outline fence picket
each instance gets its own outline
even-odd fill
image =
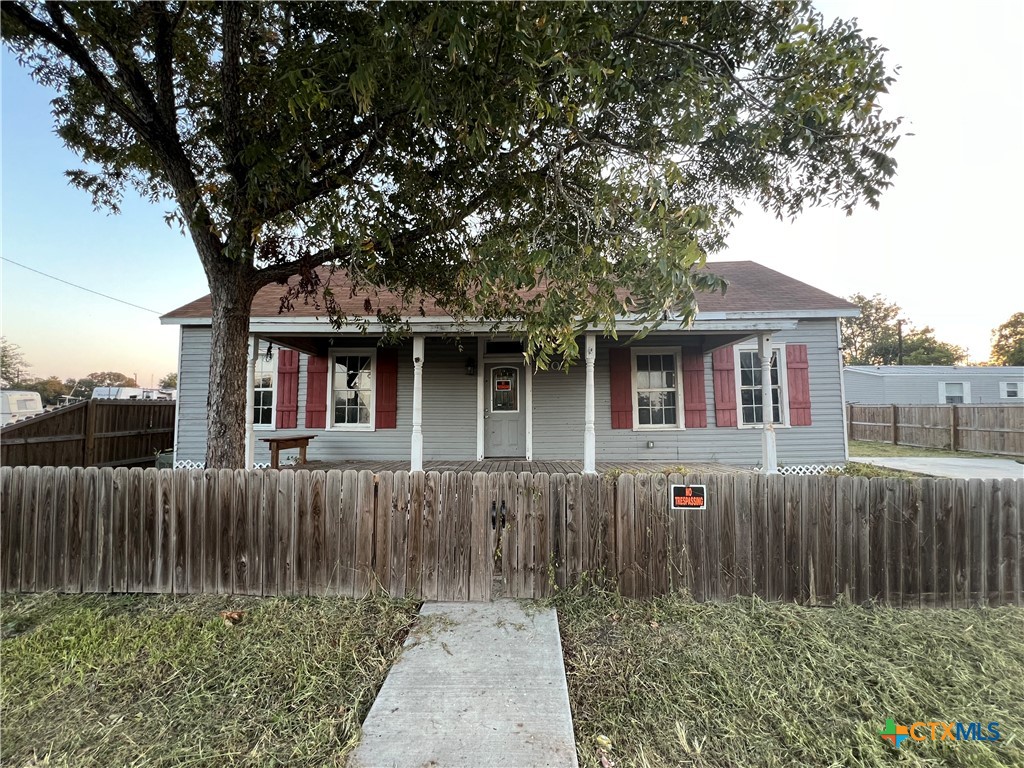
[[[491,518],[490,496],[488,474],[484,472],[477,472],[471,476],[472,486],[471,543],[469,569],[469,601],[490,601],[493,557],[490,546]]]
[[[425,476],[423,510],[422,549],[422,600],[438,600],[439,559],[439,509],[441,498],[441,475],[437,472],[427,472]]]
[[[374,524],[375,490],[376,483],[374,473],[368,470],[364,470],[358,473],[357,531],[354,582],[354,594],[358,599],[370,594],[374,580],[373,564],[374,552]],[[325,560],[325,566],[330,565]]]
[[[375,594],[390,594],[391,568],[391,526],[394,491],[394,473],[389,471],[379,472],[376,481],[376,495],[372,509],[373,541],[373,582],[371,586]],[[405,558],[398,563],[404,580],[405,572]]]
[[[398,471],[392,478],[393,488],[389,505],[382,508],[382,513],[388,517],[390,577],[388,590],[391,597],[422,597],[422,567],[424,563],[422,530],[423,526],[423,516],[416,506],[416,499],[422,505],[424,497],[425,477],[423,472]]]
[[[424,533],[425,487],[426,477],[423,472],[406,473],[398,472],[395,476],[394,496],[392,504],[391,533],[394,544],[391,551],[393,595],[398,594],[418,598],[423,597]],[[401,514],[396,514],[395,510],[401,510]],[[401,571],[404,567],[404,577]]]
[[[987,547],[986,533],[987,529],[986,514],[986,500],[983,480],[971,478],[968,482],[968,498],[967,523],[968,527],[966,539],[968,546],[968,574],[967,597],[971,605],[977,606],[984,605],[987,595],[986,585],[987,569],[986,551]]]
[[[359,475],[356,470],[345,470],[342,475],[339,533],[339,550],[338,562],[331,580],[331,591],[345,597],[356,597],[356,576],[353,566],[356,561],[358,541]]]
[[[532,595],[537,598],[546,597],[553,593],[550,588],[549,569],[552,562],[549,531],[550,511],[550,476],[546,473],[539,473],[533,476],[534,484],[531,507],[532,528],[530,538],[533,548],[531,563]],[[581,539],[583,546],[583,559],[581,569],[586,570],[585,562],[587,545],[585,530]],[[580,501],[582,520],[586,521],[585,497],[581,490]]]

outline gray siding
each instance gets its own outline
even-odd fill
[[[761,462],[761,432],[758,428],[716,427],[715,418],[711,353],[705,355],[705,397],[708,427],[670,430],[612,430],[610,413],[610,386],[607,343],[599,340],[595,373],[597,456],[598,461],[637,460],[676,461],[707,461],[754,466]],[[801,343],[808,345],[809,377],[812,423],[809,427],[777,427],[778,461],[783,465],[844,462],[846,454],[840,376],[839,346],[835,319],[801,322],[796,330],[778,334],[774,339],[778,344]],[[662,347],[680,343],[682,338],[647,338],[641,345]],[[653,448],[646,447],[649,441],[655,443]]]
[[[465,375],[466,352],[459,352],[454,342],[431,339],[425,345],[423,387],[424,458],[472,460],[476,458],[476,378]],[[293,430],[256,429],[255,462],[269,463],[269,450],[259,437],[317,433],[317,437],[310,445],[308,458],[329,461],[370,458],[385,460],[406,460],[410,454],[412,418],[412,345],[408,342],[398,350],[397,428],[371,431],[309,430],[305,426],[307,356],[300,355],[297,428]],[[206,408],[208,385],[210,329],[183,325],[179,380],[177,461],[204,462],[206,450]],[[373,346],[373,340],[359,339],[336,344],[339,349]],[[283,461],[298,454],[293,450],[283,452]]]
[[[181,326],[180,369],[178,373],[177,426],[177,439],[175,449],[175,461],[205,462],[207,425],[206,420],[209,381],[209,363],[211,332],[210,327]]]
[[[855,367],[844,370],[847,402],[869,404],[904,404],[908,405],[931,404],[945,404],[939,396],[939,382],[961,382],[970,384],[970,404],[999,404],[1010,405],[1024,401],[1000,397],[1000,383],[1017,381],[1024,390],[1024,367],[970,368],[966,367],[954,369],[940,368],[934,371],[889,373],[884,371],[859,370]]]
[[[709,426],[703,429],[667,430],[611,430],[608,351],[613,342],[599,338],[595,368],[595,405],[598,460],[714,461],[753,466],[761,460],[761,430],[730,427],[716,428],[711,355],[705,355],[705,396]],[[807,343],[812,411],[812,426],[777,429],[779,461],[785,465],[844,461],[845,449],[837,325],[834,319],[801,322],[796,330],[778,335],[778,343]],[[466,359],[475,355],[475,341],[469,340],[461,351],[455,341],[432,339],[426,340],[423,385],[424,458],[431,459],[471,460],[476,458],[477,378],[465,374]],[[585,369],[581,363],[564,372],[544,371],[533,375],[533,457],[539,460],[582,459]],[[410,454],[412,410],[412,375],[411,342],[399,348],[397,429],[360,432],[318,429],[308,457],[320,460],[368,459],[407,460]],[[206,409],[210,329],[185,326],[182,333],[177,460],[203,461],[205,457]],[[273,434],[305,434],[306,357],[300,356],[298,428]],[[679,346],[694,339],[679,335],[649,338],[640,345],[664,347]],[[257,441],[256,462],[270,461],[266,445]],[[373,340],[359,339],[337,347],[372,346]],[[260,430],[256,439],[269,433]]]

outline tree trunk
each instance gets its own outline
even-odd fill
[[[245,443],[247,362],[249,342],[249,326],[251,306],[255,293],[244,267],[236,265],[210,281],[212,306],[212,327],[210,355],[209,389],[207,405],[207,468],[244,468],[246,458]]]

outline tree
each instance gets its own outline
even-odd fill
[[[992,332],[992,339],[991,361],[993,365],[1012,366],[1024,366],[1024,312],[1016,312],[1009,319]]]
[[[862,365],[879,364],[875,358],[876,351],[886,345],[898,346],[898,319],[902,311],[898,305],[889,302],[876,292],[870,299],[859,292],[849,297],[849,301],[857,305],[861,313],[859,317],[842,319],[841,323],[844,363],[848,365]]]
[[[958,346],[937,340],[931,327],[916,329],[906,320],[901,318],[903,310],[877,293],[870,298],[859,293],[850,296],[849,300],[860,308],[862,314],[856,318],[843,319],[841,323],[844,361],[845,365],[952,365],[967,362],[967,352]]]
[[[86,378],[90,381],[94,382],[94,386],[115,387],[138,387],[136,379],[120,372],[114,371],[91,372]]]
[[[650,326],[672,311],[685,320],[694,314],[694,292],[723,288],[723,281],[700,270],[707,252],[720,248],[741,200],[748,197],[780,216],[795,216],[809,205],[874,206],[892,178],[899,120],[884,119],[877,101],[891,83],[880,44],[846,20],[828,23],[806,3],[237,3],[124,3],[6,2],[0,5],[3,38],[37,80],[58,90],[53,112],[58,134],[86,163],[69,177],[100,205],[115,208],[126,187],[176,204],[171,217],[191,236],[212,291],[212,324],[207,467],[240,466],[244,460],[245,366],[249,309],[259,287],[295,278],[282,291],[282,303],[310,296],[338,323],[343,320],[316,266],[345,270],[366,295],[367,313],[391,321],[402,308],[375,304],[371,287],[389,285],[414,309],[422,295],[432,296],[455,317],[513,318],[536,364],[578,357],[576,334],[589,323],[614,332],[614,317],[627,311]],[[539,295],[518,290],[541,286]]]
[[[159,387],[166,389],[177,389],[178,383],[178,374],[175,372],[170,372],[159,381]]]
[[[4,337],[0,337],[0,389],[19,389],[25,382],[25,373],[30,367],[18,345],[10,342]]]
[[[36,379],[23,385],[24,390],[39,392],[43,405],[52,406],[59,404],[60,398],[68,393],[68,389],[65,384],[57,376],[52,376],[45,379]]]

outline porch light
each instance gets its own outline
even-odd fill
[[[466,375],[471,376],[475,376],[477,373],[477,364],[475,358],[468,358],[466,362]]]

